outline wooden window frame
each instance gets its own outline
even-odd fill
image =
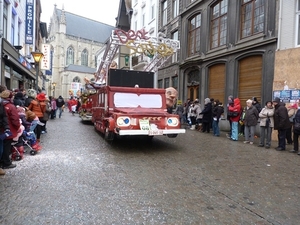
[[[227,23],[228,5],[228,0],[221,0],[219,1],[211,7],[211,25],[210,45],[211,49],[219,47],[225,45],[227,41],[227,32],[228,28]],[[221,37],[221,35],[223,32],[223,30],[221,30],[222,24],[223,19],[225,19],[225,30],[224,28],[225,35]],[[215,7],[218,7],[219,16],[213,17],[214,15],[214,9]],[[226,12],[222,13],[222,2],[226,2]],[[217,31],[218,32],[214,33],[214,27],[213,25],[216,21],[217,23]],[[214,44],[214,40],[213,38],[216,34],[217,36],[217,41],[216,45],[212,45]],[[221,41],[222,39],[222,43]]]
[[[201,20],[201,14],[198,14],[194,16],[189,20],[188,30],[189,28],[188,35],[188,56],[192,56],[195,55],[200,52],[200,42]],[[195,28],[192,28],[192,20],[194,20],[195,18]],[[199,18],[199,26],[197,26],[197,18]],[[199,43],[197,43],[197,37],[199,37]],[[192,39],[193,37],[193,41]]]
[[[252,36],[256,34],[261,33],[264,31],[265,21],[265,11],[266,7],[265,4],[265,0],[259,0],[263,3],[257,7],[255,5],[255,0],[243,0],[241,6],[241,22],[240,35],[242,39],[245,38]],[[245,19],[246,13],[246,8],[249,6],[251,6],[251,11],[250,15],[251,15],[249,20],[247,20]],[[255,25],[255,18],[259,17],[262,16],[263,16],[263,18],[262,22]],[[263,13],[261,13],[255,17],[255,10],[259,9],[262,8]],[[248,32],[245,30],[247,29],[246,24],[247,21],[250,21],[250,31]],[[255,26],[259,27],[261,25],[263,26],[261,30],[255,31]]]
[[[162,26],[166,25],[168,21],[167,15],[167,11],[168,5],[167,0],[166,0],[162,2]]]

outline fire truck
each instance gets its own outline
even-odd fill
[[[97,78],[95,82],[88,84],[94,88],[96,93],[90,96],[91,102],[91,111],[92,115],[91,120],[95,127],[95,129],[103,134],[106,140],[113,140],[118,136],[146,136],[150,139],[158,135],[164,135],[168,137],[173,138],[180,134],[185,133],[185,129],[181,129],[180,119],[178,115],[168,114],[166,103],[167,102],[165,89],[154,88],[154,81],[155,83],[154,73],[179,47],[179,42],[174,40],[166,39],[160,37],[152,38],[147,37],[144,30],[136,32],[133,31],[125,32],[121,30],[114,30],[111,36],[97,72]],[[110,69],[110,66],[119,46],[125,45],[133,50],[140,49],[140,53],[152,56],[152,61],[141,71]]]

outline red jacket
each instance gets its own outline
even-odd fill
[[[3,99],[3,103],[7,116],[9,125],[12,136],[7,137],[6,139],[11,139],[17,136],[17,132],[20,128],[20,121],[18,112],[15,106],[10,101],[4,100]]]
[[[234,117],[230,117],[230,120],[233,122],[239,122],[241,113],[242,112],[241,108],[242,109],[239,98],[235,98],[234,101],[234,103],[232,107],[230,104],[229,109],[229,111],[232,112],[239,112],[238,115],[239,116]]]

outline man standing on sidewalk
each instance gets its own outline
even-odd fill
[[[278,130],[278,147],[276,148],[275,149],[279,151],[284,151],[286,146],[285,137],[286,139],[286,132],[288,128],[289,130],[290,125],[288,113],[287,108],[286,108],[284,103],[279,101],[281,100],[277,97],[273,100],[273,105],[275,106],[274,119],[274,130]]]

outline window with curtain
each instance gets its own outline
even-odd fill
[[[227,18],[228,4],[228,0],[222,0],[218,2],[211,8],[211,43],[211,48],[215,48],[226,44],[227,38]]]
[[[200,49],[200,38],[201,20],[201,14],[198,14],[190,19],[189,22],[188,42],[188,55],[191,56],[196,55],[194,54],[199,53]]]
[[[88,53],[87,49],[84,49],[81,54],[81,65],[86,66],[88,66]]]
[[[242,0],[241,13],[241,38],[243,38],[254,35],[255,34],[263,32],[264,27],[265,13],[265,0]]]
[[[74,48],[71,46],[70,45],[67,49],[66,60],[66,65],[74,64]]]

